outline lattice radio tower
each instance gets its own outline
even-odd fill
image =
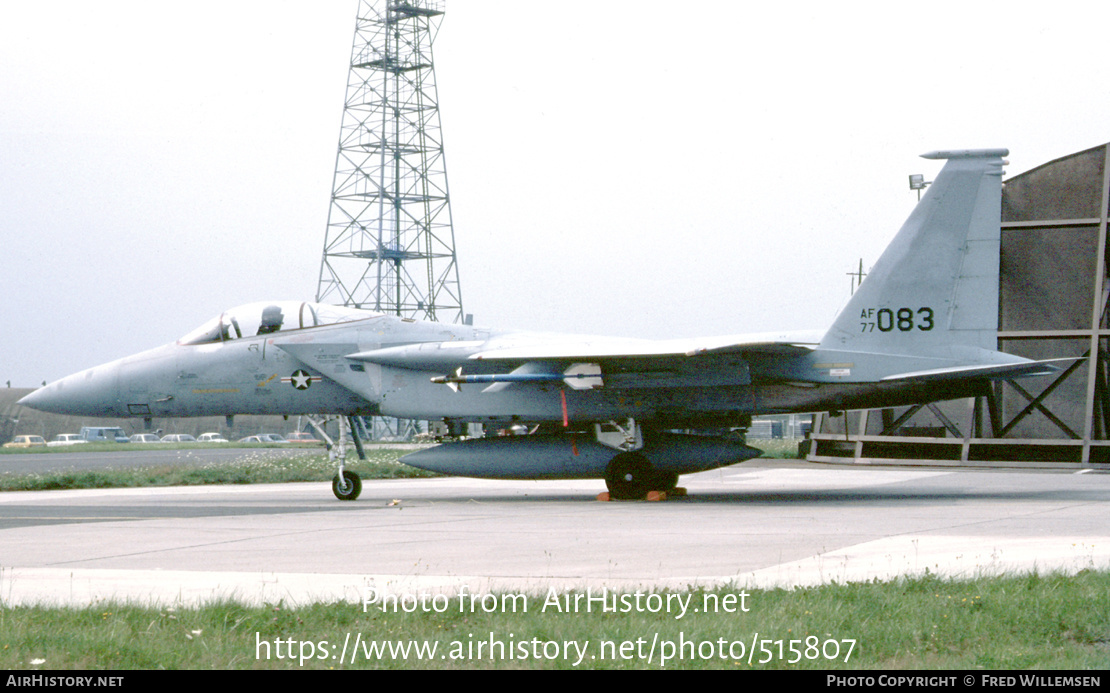
[[[431,46],[444,14],[442,0],[360,0],[322,263],[316,301],[375,310],[404,317],[444,322],[462,322],[463,314]]]

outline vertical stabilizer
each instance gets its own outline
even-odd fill
[[[823,348],[906,354],[921,354],[950,346],[969,346],[995,351],[997,346],[1002,157],[1009,153],[1004,149],[930,152],[922,157],[947,160],[945,166],[820,343]]]

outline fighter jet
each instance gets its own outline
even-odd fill
[[[733,433],[747,426],[753,415],[889,407],[985,394],[991,380],[1048,374],[1058,369],[1048,361],[1034,361],[997,351],[1001,176],[1007,149],[935,151],[922,156],[947,163],[831,327],[823,333],[776,333],[662,341],[510,331],[425,322],[363,310],[304,302],[261,302],[228,310],[171,344],[68,376],[21,399],[23,405],[44,411],[87,416],[152,418],[250,414],[382,416],[445,422],[457,433],[469,421],[495,428],[520,427],[531,434],[455,441],[408,455],[403,463],[452,475],[516,479],[602,478],[614,498],[640,498],[650,491],[674,489],[680,475],[737,463],[761,454]],[[340,461],[333,488],[340,500],[356,499],[362,484]]]

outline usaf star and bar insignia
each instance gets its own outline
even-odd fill
[[[311,375],[306,371],[302,369],[298,369],[289,377],[282,378],[280,382],[289,383],[296,389],[301,390],[306,390],[310,387],[312,383],[318,382],[322,380],[322,376],[315,376]]]

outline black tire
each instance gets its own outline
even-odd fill
[[[607,466],[605,480],[611,498],[619,500],[643,499],[652,488],[657,475],[647,458],[636,452],[626,452],[616,455]]]
[[[349,471],[343,471],[343,478],[344,482],[341,489],[340,478],[338,474],[334,477],[332,486],[334,495],[341,501],[352,501],[357,499],[361,492],[361,480],[357,473]]]
[[[678,485],[679,475],[673,472],[658,470],[655,474],[655,479],[652,485],[652,490],[667,492],[673,491]]]

